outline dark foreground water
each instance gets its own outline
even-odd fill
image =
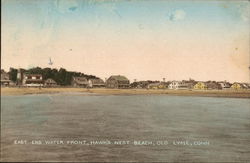
[[[7,96],[1,97],[1,161],[74,161],[89,162],[93,161],[110,162],[126,162],[130,161],[149,162],[155,161],[172,162],[176,161],[201,162],[237,162],[250,161],[250,99],[198,97],[162,96],[153,95],[147,96],[140,95],[130,96],[109,96],[66,94],[56,95],[41,95]]]

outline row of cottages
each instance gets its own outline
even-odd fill
[[[218,89],[222,89],[222,88],[221,84],[220,84],[216,82],[198,82],[198,83],[194,85],[193,89],[200,90],[207,90]]]
[[[167,87],[169,83],[169,82],[152,81],[149,80],[145,81],[136,81],[130,84],[130,88],[136,88],[143,89],[141,88],[152,89],[163,89]]]
[[[150,89],[167,89],[165,88],[177,90],[186,89],[197,89],[201,90],[212,89],[222,89],[222,87],[219,83],[213,82],[197,82],[193,80],[184,80],[180,81],[173,81],[169,83],[170,82],[160,82],[148,84],[147,88]]]
[[[222,82],[224,83],[220,82],[198,82],[194,87],[194,89],[198,89],[203,90],[207,89],[207,90],[211,89],[215,89],[219,90],[223,89],[227,90],[226,89],[236,90],[245,89],[250,89],[250,84],[248,83],[235,83],[231,84],[227,82]]]
[[[108,88],[128,88],[130,87],[130,83],[128,79],[124,76],[118,75],[114,75],[110,77],[106,80],[106,84],[102,79],[88,79],[84,77],[73,77],[71,82],[72,86],[77,87],[82,87],[87,88],[87,87],[91,88],[96,87],[104,87],[106,86]]]
[[[40,74],[33,74],[25,73],[25,70],[21,69],[18,69],[17,76],[17,85],[21,86],[32,87],[43,87],[41,86],[49,87],[53,87],[57,86],[57,84],[53,79],[49,78],[45,80],[44,80],[42,75]]]
[[[130,84],[131,89],[132,88],[138,88],[142,89],[143,88],[147,88],[148,84],[150,84],[150,82],[148,81],[137,81],[139,82],[136,81]]]
[[[194,85],[194,83],[193,82],[183,81],[173,81],[168,85],[168,89],[192,89]]]
[[[246,89],[250,89],[250,83],[233,83],[231,87],[231,88],[235,90]]]
[[[91,79],[87,80],[87,78],[83,77],[72,77],[72,83],[71,81],[72,86],[77,87],[81,87],[85,88],[90,87],[90,88],[97,87],[105,87],[105,84],[103,80],[101,79]]]
[[[128,88],[130,87],[130,83],[128,79],[124,76],[118,75],[112,75],[114,76],[110,76],[107,80],[106,83],[106,87],[109,88]]]
[[[205,90],[209,90],[216,89],[214,90],[229,89],[250,89],[250,88],[249,84],[245,83],[237,83],[231,84],[228,82],[218,82],[212,81],[204,82],[188,81],[182,80],[184,81],[173,81],[168,85],[168,89],[188,89]]]
[[[181,81],[173,81],[168,85],[168,89],[192,89],[197,82],[196,82],[192,80],[189,80],[185,81],[187,80],[183,80]]]
[[[147,89],[166,89],[168,87],[168,83],[162,82],[159,82],[155,83],[151,83],[147,85]]]
[[[39,87],[43,86],[48,87],[54,87],[58,86],[56,82],[52,79],[50,78],[44,81],[42,75],[38,74],[23,74],[23,78],[22,83],[23,86],[34,87]],[[71,81],[72,86],[77,87],[104,87],[105,85],[103,81],[104,80],[98,79],[90,79],[88,80],[84,77],[72,77],[72,83]]]
[[[124,76],[119,75],[115,76],[111,76],[106,82],[106,86],[102,79],[88,79],[84,77],[72,77],[71,85],[75,87],[82,87],[87,88],[100,87],[115,88],[129,88],[130,84],[128,79]],[[44,81],[42,75],[40,74],[23,74],[22,77],[22,84],[23,86],[34,87],[39,87],[43,86],[48,87],[53,87],[57,86],[57,83],[52,79],[48,79]]]

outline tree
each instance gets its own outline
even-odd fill
[[[43,71],[43,79],[45,80],[49,78],[52,78],[52,80],[54,76],[53,76],[51,68],[44,68]]]
[[[34,74],[43,74],[43,69],[39,67],[34,67],[36,68],[32,68],[26,71],[28,72],[25,73]]]
[[[62,68],[60,68],[57,75],[56,74],[56,79],[60,85],[66,85],[65,78],[66,80],[66,69]]]
[[[44,80],[50,78],[54,80],[60,85],[70,85],[73,76],[78,77],[84,77],[88,79],[97,79],[99,78],[93,75],[89,75],[79,72],[67,71],[66,69],[62,68],[61,68],[58,70],[54,68],[55,69],[47,68],[49,67],[45,68],[35,67],[36,68],[31,68],[27,70],[23,69],[20,69],[21,71],[26,73],[29,74],[40,74],[42,75]],[[15,83],[17,80],[17,76],[18,70],[13,68],[10,68],[9,74],[10,76],[10,80],[14,81]]]
[[[10,68],[9,72],[9,76],[11,81],[16,82],[17,80],[17,71],[18,73],[17,69],[13,68]]]
[[[54,68],[54,69],[51,70],[52,76],[52,80],[53,78],[56,82],[56,78],[58,71],[58,70]]]
[[[73,76],[73,72],[67,72],[65,78],[65,85],[70,85],[71,83],[72,78]]]

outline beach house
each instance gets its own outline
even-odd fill
[[[107,80],[106,83],[106,87],[109,88],[128,88],[130,87],[130,83],[128,79],[124,76],[118,75],[112,75],[114,76],[110,76]]]
[[[202,90],[206,90],[208,88],[206,83],[202,82],[198,82],[198,83],[194,85],[194,89]]]
[[[193,84],[189,82],[185,81],[173,81],[168,85],[168,89],[191,89],[193,86]]]
[[[239,90],[244,88],[243,87],[241,83],[238,83],[236,82],[232,84],[231,89],[235,90]]]
[[[44,82],[41,74],[24,74],[23,77],[22,84],[23,86],[34,87],[39,87],[44,85]]]
[[[220,84],[222,89],[230,89],[232,84],[228,83],[230,82],[224,81],[219,82],[217,83]]]
[[[9,79],[9,74],[3,70],[1,70],[1,86],[9,86],[11,82],[10,77]]]
[[[56,87],[57,85],[57,84],[53,79],[49,78],[46,80],[45,79],[44,86],[49,87]]]
[[[84,88],[88,87],[89,83],[87,79],[84,77],[72,77],[72,79],[71,83],[73,87],[84,87]]]
[[[166,89],[167,87],[167,85],[166,84],[162,82],[157,82],[159,83],[152,83],[148,84],[147,88],[150,89]]]
[[[105,84],[103,80],[101,79],[89,79],[88,82],[88,86],[91,88],[105,87]]]
[[[222,89],[222,88],[221,84],[218,83],[214,81],[208,81],[207,83],[206,81],[207,89],[218,89],[216,90]]]

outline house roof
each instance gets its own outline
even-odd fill
[[[74,80],[88,80],[84,77],[73,77]]]
[[[221,88],[222,87],[221,84],[213,82],[210,82],[205,84],[210,88]]]
[[[78,84],[88,84],[88,80],[84,77],[73,77],[73,80]]]
[[[128,79],[124,76],[118,75],[114,75],[112,76],[108,79],[113,79],[121,81],[128,81]]]
[[[57,84],[53,79],[49,78],[44,82],[47,83]]]
[[[40,74],[28,74],[26,73],[23,75],[28,76],[43,76]]]
[[[104,81],[101,79],[89,79],[92,83],[93,84],[104,84]]]
[[[249,87],[246,83],[242,83],[242,87],[245,88],[249,88]]]

